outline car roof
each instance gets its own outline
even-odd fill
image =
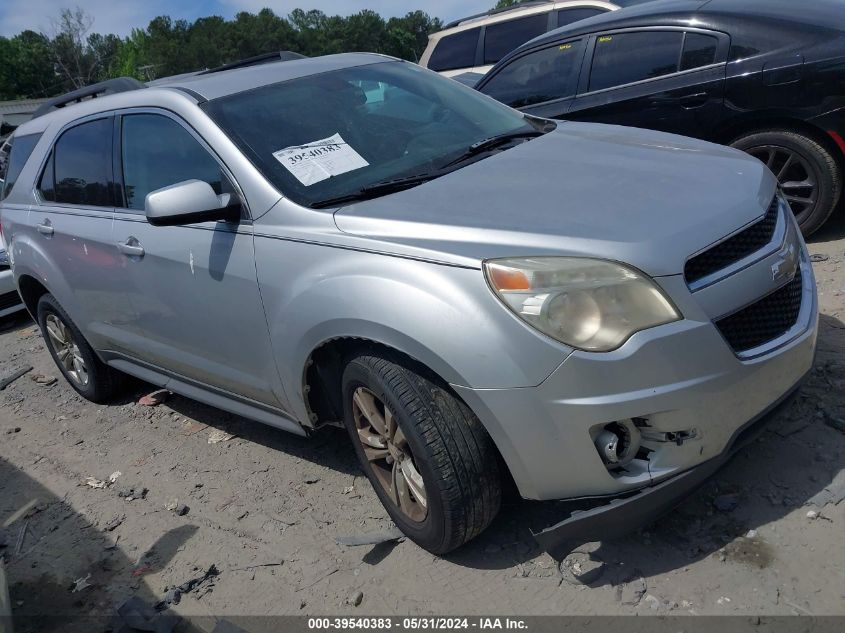
[[[185,97],[189,96],[198,102],[211,100],[273,84],[347,68],[400,60],[384,55],[369,53],[346,53],[318,57],[289,60],[231,69],[207,74],[187,74],[157,80],[147,88],[103,96],[62,107],[24,123],[14,132],[18,136],[42,132],[53,122],[69,122],[79,118],[112,109],[145,105],[149,106],[155,94],[179,92]]]
[[[653,0],[581,20],[565,26],[560,27],[530,40],[507,55],[505,59],[508,59],[518,52],[539,45],[558,40],[561,36],[570,37],[589,33],[647,16],[651,18],[658,18],[671,16],[675,14],[684,14],[697,11],[706,4],[708,0]]]
[[[611,28],[636,27],[648,22],[657,25],[667,25],[676,22],[678,26],[689,26],[684,21],[689,19],[691,14],[708,15],[714,14],[729,15],[738,19],[746,19],[750,17],[765,17],[790,22],[808,21],[817,23],[835,21],[832,26],[845,30],[845,13],[842,9],[842,0],[815,0],[802,6],[801,10],[797,12],[794,0],[653,0],[589,18],[558,28],[535,38],[517,48],[499,62],[501,64],[527,49],[556,41],[564,37],[576,37]]]

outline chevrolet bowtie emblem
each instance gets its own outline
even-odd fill
[[[794,244],[790,244],[780,251],[778,261],[771,265],[772,281],[777,282],[794,277],[798,266],[797,250]]]

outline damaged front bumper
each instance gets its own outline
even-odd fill
[[[676,506],[703,484],[740,450],[754,439],[777,411],[785,407],[798,391],[803,378],[793,388],[771,407],[739,429],[734,435],[723,453],[695,467],[668,478],[655,485],[640,489],[632,494],[614,498],[608,503],[586,510],[572,512],[568,518],[539,532],[533,533],[535,538],[542,548],[557,558],[561,558],[583,543],[602,541],[618,538],[650,524]]]

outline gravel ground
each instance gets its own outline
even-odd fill
[[[360,547],[341,547],[334,538],[389,530],[391,523],[359,469],[344,432],[332,428],[307,441],[174,395],[152,408],[136,402],[153,388],[136,382],[125,400],[103,407],[81,400],[59,376],[35,327],[24,317],[0,322],[0,377],[26,364],[35,369],[0,393],[0,546],[5,554],[18,631],[73,631],[73,624],[37,620],[43,614],[108,615],[132,594],[153,605],[173,587],[202,576],[213,564],[212,577],[185,595],[168,612],[194,616],[310,614],[622,614],[845,615],[845,549],[841,545],[845,515],[845,435],[834,427],[845,415],[845,209],[837,220],[811,241],[810,250],[824,260],[816,263],[822,313],[819,350],[814,371],[797,399],[767,427],[766,432],[694,496],[649,529],[611,543],[593,544],[565,560],[563,571],[591,568],[595,576],[588,585],[575,583],[534,543],[526,526],[562,514],[560,506],[508,499],[500,516],[485,534],[459,551],[440,559],[405,541]],[[235,437],[210,444],[220,430]],[[105,487],[91,487],[88,477],[104,482]]]

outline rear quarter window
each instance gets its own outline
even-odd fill
[[[16,182],[24,166],[30,157],[41,135],[40,133],[14,137],[8,155],[4,161],[2,172],[2,191],[0,191],[0,199],[4,199],[10,193]]]
[[[480,27],[478,27],[446,36],[440,39],[435,48],[428,63],[430,70],[441,71],[465,68],[475,66],[475,59],[480,33]]]
[[[607,12],[607,10],[598,8],[585,8],[562,9],[557,11],[557,26],[560,27]]]
[[[685,37],[683,51],[681,60],[680,71],[688,70],[708,65],[714,63],[718,45],[718,39],[714,36],[698,33],[687,33]]]

